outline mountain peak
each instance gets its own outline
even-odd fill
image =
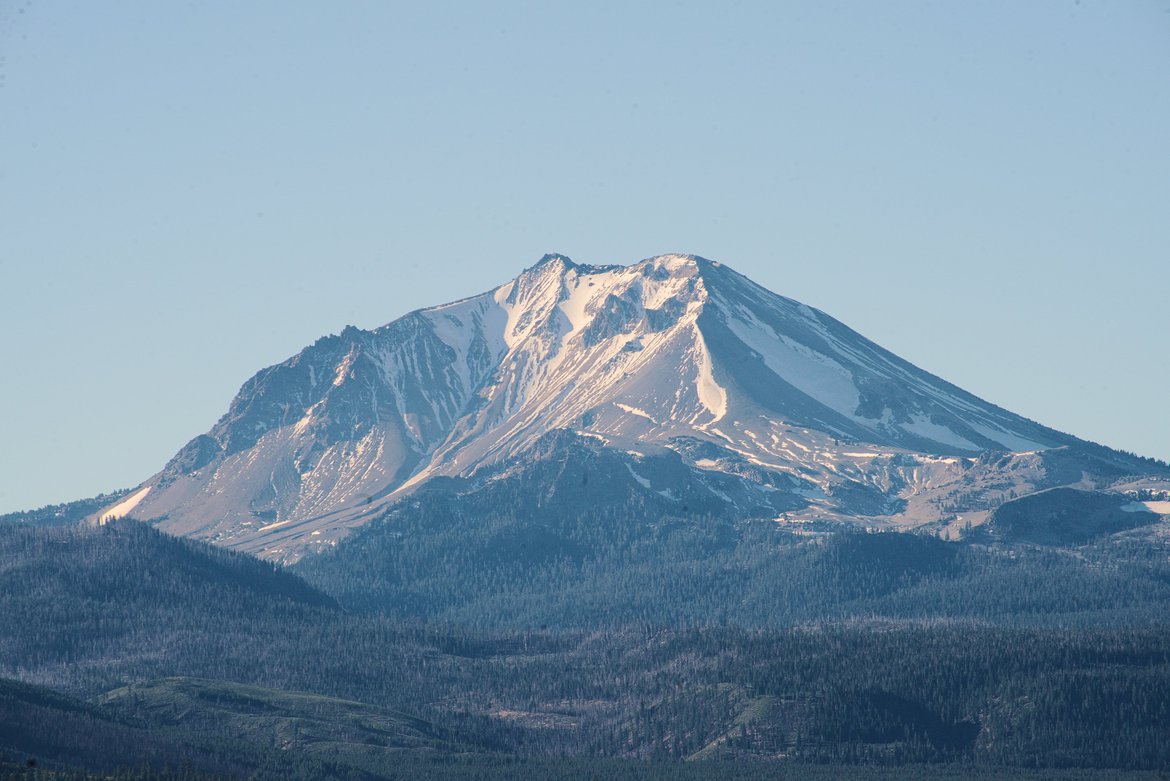
[[[669,268],[689,268],[696,269],[705,266],[718,266],[718,263],[694,254],[684,253],[666,253],[647,258],[633,265],[651,264]]]
[[[681,278],[688,278],[700,274],[702,270],[702,264],[708,262],[697,256],[686,254],[675,254],[671,253],[648,258],[635,264],[631,268],[641,270],[642,274],[647,277],[664,279],[672,277]]]
[[[547,266],[554,266],[558,265],[565,269],[576,268],[576,264],[567,256],[557,253],[546,253],[534,264],[524,271],[532,271],[541,269]]]

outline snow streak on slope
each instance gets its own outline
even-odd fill
[[[127,516],[135,508],[151,489],[151,486],[146,486],[135,492],[99,515],[98,521],[103,524],[111,520]]]

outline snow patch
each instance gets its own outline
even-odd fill
[[[860,403],[859,393],[850,370],[830,357],[780,334],[746,310],[739,309],[727,322],[728,327],[741,342],[761,356],[764,363],[774,374],[802,392],[848,418],[871,423],[868,419],[860,418],[854,414]]]
[[[643,487],[647,489],[651,489],[651,482],[646,478],[636,472],[631,465],[625,464],[632,477]]]
[[[699,399],[703,406],[714,416],[711,424],[720,420],[727,414],[727,393],[714,379],[710,353],[700,336],[699,339],[698,374],[696,380],[696,388]]]
[[[618,402],[614,402],[614,406],[628,413],[645,419],[653,423],[657,423],[654,418],[642,409]]]
[[[949,428],[935,423],[922,415],[914,415],[912,422],[900,424],[901,428],[908,432],[933,441],[970,451],[979,451],[981,448],[958,434]]]
[[[336,372],[332,385],[336,387],[342,385],[346,378],[355,360],[356,354],[356,345],[347,354],[338,366]]]
[[[1161,515],[1170,515],[1170,501],[1132,501],[1120,507],[1121,510],[1127,512],[1150,512]]]
[[[1042,444],[997,428],[991,427],[971,420],[969,424],[972,429],[982,435],[1000,444],[1010,451],[1030,454],[1047,448]]]
[[[146,486],[123,500],[104,513],[99,518],[99,524],[103,524],[111,520],[127,516],[141,501],[151,490],[152,486]]]
[[[592,301],[594,296],[589,285],[581,285],[581,278],[575,276],[574,283],[567,299],[559,304],[560,310],[564,313],[570,324],[570,334],[576,333],[588,325],[589,319],[586,314],[587,307]]]

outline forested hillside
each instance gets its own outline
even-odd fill
[[[391,747],[414,758],[393,760],[395,771],[419,761],[418,778],[455,772],[433,757],[478,757],[484,769],[527,757],[539,778],[540,757],[588,757],[561,766],[566,773],[601,768],[611,777],[655,777],[646,766],[591,764],[609,757],[665,762],[760,761],[878,765],[953,762],[1003,766],[1157,769],[1170,765],[1170,700],[1170,634],[1152,616],[1165,585],[1160,554],[1086,548],[1075,553],[995,550],[899,535],[873,535],[776,542],[756,567],[791,573],[774,600],[784,612],[757,612],[753,629],[717,613],[709,621],[696,620],[695,586],[658,613],[648,610],[603,629],[572,621],[542,627],[478,629],[410,612],[347,612],[291,574],[243,556],[172,538],[131,522],[68,528],[0,527],[0,594],[0,676],[44,684],[81,698],[79,735],[146,730],[141,746],[174,746],[229,762],[249,746],[259,747],[251,765],[278,774],[335,763],[380,777],[394,777],[377,755]],[[583,586],[575,604],[567,584],[559,596],[567,615],[580,616],[601,593]],[[1107,621],[1107,604],[1127,600],[1145,628]],[[829,619],[795,621],[802,592]],[[938,618],[940,605],[956,605],[973,618]],[[369,748],[339,756],[329,745],[344,740]],[[675,584],[700,569],[694,561],[670,576]],[[743,539],[712,552],[743,550]],[[774,604],[763,590],[755,590],[760,605]],[[668,578],[653,596],[670,596]],[[742,778],[763,771],[749,763]],[[1011,610],[1031,618],[1008,621]]]
[[[66,525],[76,523],[95,513],[128,494],[129,489],[122,489],[94,497],[70,502],[48,505],[32,510],[9,513],[0,515],[0,524],[15,523],[24,523],[38,525]]]
[[[1163,622],[1170,602],[1170,545],[1157,538],[1112,538],[1075,548],[947,542],[934,537],[900,533],[868,534],[830,526],[798,532],[770,521],[742,521],[703,514],[663,515],[598,487],[596,503],[549,491],[535,507],[525,501],[534,491],[523,481],[498,480],[482,491],[458,495],[440,490],[423,492],[325,554],[304,559],[292,569],[354,610],[492,629],[723,625],[769,629],[798,623],[880,616],[893,619],[965,619],[1013,625],[1047,626],[1144,625]]]

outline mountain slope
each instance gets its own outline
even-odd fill
[[[51,690],[0,678],[0,758],[15,757],[31,759],[40,766],[79,766],[110,771],[120,766],[142,766],[148,764],[177,766],[190,757],[175,740],[150,734],[138,726],[119,720],[87,703],[64,696]]]
[[[224,681],[172,677],[124,686],[84,701],[65,696],[49,689],[0,678],[0,778],[7,778],[5,758],[17,758],[25,766],[20,778],[55,778],[49,772],[84,769],[95,774],[92,778],[136,778],[228,779],[250,778],[259,781],[335,778],[377,779],[402,777],[404,764],[425,764],[436,756],[485,756],[483,747],[457,741],[457,735],[416,717],[370,704],[302,692],[279,690]],[[33,776],[27,762],[31,759],[40,772]]]
[[[164,674],[173,672],[171,657],[179,656],[196,669],[222,671],[235,665],[234,649],[255,644],[264,627],[300,616],[314,617],[339,612],[333,600],[270,563],[194,541],[173,538],[143,524],[122,521],[99,526],[41,527],[14,524],[0,525],[0,594],[5,595],[0,617],[0,676],[21,677],[31,682],[54,683],[61,675],[90,689],[115,685],[128,670]]]
[[[1050,626],[1139,625],[1162,622],[1170,595],[1165,539],[1126,539],[1123,531],[1155,520],[1136,512],[1112,512],[1116,504],[1097,507],[1103,522],[1076,524],[1054,541],[1077,549],[1033,545],[1053,541],[1034,532],[1057,524],[1022,526],[1017,511],[996,516],[976,542],[945,541],[928,535],[849,533],[851,527],[739,519],[737,509],[756,501],[756,515],[785,512],[762,504],[788,495],[782,491],[720,496],[736,480],[719,472],[691,471],[677,454],[644,458],[634,475],[619,454],[588,440],[542,442],[540,457],[466,481],[437,478],[332,549],[296,562],[290,570],[335,597],[348,610],[490,630],[541,627],[587,631],[642,626],[728,625],[765,628],[832,620],[938,620]],[[639,477],[655,485],[673,485],[669,491],[644,490]],[[549,440],[573,439],[571,434],[553,434]],[[1112,499],[1108,494],[1092,494],[1096,502]]]
[[[1158,466],[1078,440],[989,404],[898,358],[825,314],[765,290],[723,265],[692,256],[664,255],[627,266],[583,266],[551,254],[493,291],[447,305],[417,311],[372,332],[349,327],[249,379],[214,429],[188,443],[161,472],[99,517],[128,516],[157,523],[163,528],[288,561],[330,544],[436,476],[467,478],[529,456],[544,436],[559,429],[583,433],[634,459],[675,451],[692,470],[731,474],[752,494],[782,484],[804,509],[786,520],[844,519],[878,526],[942,528],[980,522],[998,501],[1058,484],[1103,489],[1125,476],[1160,472]],[[981,453],[1016,453],[996,466]]]

